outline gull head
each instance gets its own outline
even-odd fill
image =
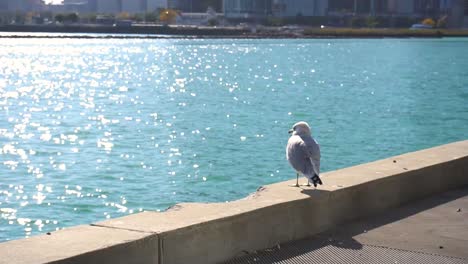
[[[311,130],[309,126],[306,122],[302,121],[295,124],[294,125],[290,131],[289,129],[289,133],[292,133],[292,135],[311,135]]]

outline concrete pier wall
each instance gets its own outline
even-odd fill
[[[288,241],[300,239],[326,230],[343,223],[375,214],[418,199],[459,187],[468,185],[468,140],[432,148],[322,174],[324,185],[317,189],[307,187],[295,188],[287,185],[295,183],[295,179],[262,187],[255,193],[243,199],[227,203],[202,204],[198,203],[179,204],[162,213],[154,212],[145,212],[84,226],[74,227],[44,235],[4,243],[0,243],[0,263],[145,263],[166,264],[189,263],[215,263],[256,250],[272,247]]]

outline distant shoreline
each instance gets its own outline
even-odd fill
[[[207,27],[185,26],[143,25],[137,26],[119,27],[108,25],[22,25],[0,25],[0,38],[63,38],[102,39],[174,39],[222,38],[255,39],[294,38],[430,38],[453,37],[468,37],[468,29],[459,29],[455,30],[443,29],[420,29],[416,30],[406,29],[336,28],[331,27],[323,28],[299,28],[259,27],[254,29],[237,27]],[[34,35],[38,33],[45,33],[45,35]],[[72,35],[59,35],[60,33]],[[1,33],[11,33],[3,35]],[[24,33],[31,33],[30,35]]]
[[[249,30],[243,28],[227,27],[204,27],[182,26],[147,25],[129,26],[96,25],[95,25],[4,25],[0,27],[0,32],[15,33],[13,32],[48,33],[70,33],[93,34],[126,34],[130,36],[131,34],[154,36],[154,35],[183,36],[192,35],[215,36],[221,36],[242,35],[249,32]]]

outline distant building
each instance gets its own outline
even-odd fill
[[[468,28],[468,1],[464,1],[463,12],[463,26],[466,28]]]
[[[117,13],[121,12],[122,2],[119,0],[95,0],[95,10],[98,13]]]
[[[103,15],[97,15],[96,18],[96,23],[99,24],[108,25],[112,25],[116,22],[114,17],[113,16]]]
[[[210,25],[210,21],[214,21],[211,23],[216,23],[214,22],[215,20],[217,24],[222,22],[224,18],[222,13],[217,13],[212,9],[211,8],[211,12],[195,13],[181,13],[181,15],[178,19],[177,23],[182,23],[188,25]]]
[[[173,9],[179,10],[185,12],[191,12],[193,11],[193,7],[194,1],[192,0],[168,0],[168,8]]]
[[[146,7],[147,12],[153,12],[158,10],[159,9],[164,9],[168,8],[168,1],[166,0],[147,0]]]
[[[213,9],[217,12],[221,12],[222,10],[223,0],[203,0],[205,1],[197,0],[168,0],[168,6],[169,8],[178,10],[182,12],[191,13],[203,13],[207,11],[210,6]]]
[[[407,12],[403,10],[407,7],[412,6],[411,0],[329,0],[329,14],[350,14],[354,15],[359,14],[373,15],[386,14],[393,8],[395,12],[396,11],[401,12],[399,11]]]
[[[224,0],[223,5],[224,12],[226,18],[254,19],[263,18],[267,16],[272,14],[272,0]]]
[[[466,0],[451,0],[445,11],[445,12],[448,16],[449,20],[449,26],[454,27],[463,27],[468,28],[468,1]]]
[[[17,11],[22,12],[39,11],[43,10],[43,6],[44,6],[43,2],[40,0],[0,0],[0,10],[4,11],[17,12]]]
[[[26,9],[26,4],[24,0],[6,0],[7,4],[6,2],[7,7],[7,11],[25,11]]]
[[[303,16],[324,16],[327,14],[328,6],[328,0],[311,0],[307,1],[299,0],[272,0],[272,9],[273,15],[280,17],[290,17],[302,15]]]
[[[328,0],[329,14],[350,14],[357,15],[361,14],[374,15],[386,15],[401,16],[434,17],[440,14],[452,10],[460,0]]]
[[[86,0],[89,12],[100,13],[118,13],[123,12],[134,13],[138,13],[153,12],[163,8],[168,8],[168,0]]]
[[[0,0],[0,12],[4,11],[8,11],[8,0]]]
[[[88,11],[92,13],[96,13],[97,11],[97,0],[87,0],[88,4]]]
[[[421,16],[433,17],[437,15],[439,13],[440,9],[440,0],[413,0],[414,5],[413,12],[415,14]]]
[[[389,13],[396,15],[403,15],[415,17],[434,18],[439,18],[445,16],[448,18],[448,27],[468,27],[468,0],[389,0],[389,3],[392,8]]]
[[[250,0],[225,0],[223,1],[225,17],[230,18],[263,18],[269,16],[284,17],[307,16],[326,16],[328,9],[328,0]]]
[[[88,0],[63,0],[63,3],[61,3],[65,5],[78,4],[87,4],[88,2]]]
[[[412,0],[388,0],[388,12],[393,15],[411,15],[413,14],[414,4]]]
[[[63,5],[62,10],[65,12],[71,12],[86,13],[90,11],[89,9],[88,2],[87,0],[63,0]]]
[[[448,27],[460,27],[464,25],[467,26],[468,21],[466,21],[468,1],[466,0],[329,0],[329,10],[328,15],[334,16],[339,15],[364,15],[383,16],[400,17],[425,18],[432,18],[436,19],[446,15],[448,18]]]
[[[138,13],[153,12],[168,7],[168,0],[63,0],[63,5],[48,5],[48,10],[54,11],[65,12],[93,13],[108,14],[113,14],[123,12],[134,13]],[[17,1],[15,0],[0,0],[0,4],[3,1]]]
[[[0,12],[26,12],[46,10],[54,12],[74,12],[83,13],[114,14],[122,12],[135,13],[153,12],[166,8],[176,9],[186,14],[193,12],[193,16],[185,15],[185,21],[192,23],[197,23],[202,20],[209,7],[213,8],[217,13],[225,13],[217,17],[235,20],[252,20],[256,21],[269,17],[300,17],[325,16],[336,21],[336,25],[347,25],[342,21],[347,21],[351,17],[357,16],[361,17],[372,16],[387,17],[390,25],[405,25],[405,23],[398,23],[394,21],[404,21],[409,18],[414,21],[426,18],[431,18],[435,20],[445,17],[446,22],[449,27],[468,27],[468,0],[63,0],[63,5],[46,5],[40,0],[0,0]]]
[[[121,0],[121,10],[122,12],[135,13],[139,13],[146,12],[147,8],[147,1],[145,0]]]
[[[452,5],[453,5],[453,1],[451,0],[441,0],[440,3],[440,9],[442,12],[446,12],[447,10],[451,9]]]

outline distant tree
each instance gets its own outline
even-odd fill
[[[209,26],[217,26],[219,23],[218,19],[214,18],[209,18],[207,22]]]
[[[422,24],[427,25],[433,27],[435,27],[436,23],[435,22],[432,18],[427,18],[423,20],[422,23]]]
[[[394,27],[399,28],[405,28],[409,27],[413,24],[415,23],[419,23],[420,22],[416,19],[411,17],[404,16],[400,16],[395,18],[394,19]]]
[[[377,27],[379,23],[375,16],[370,16],[366,18],[366,26],[370,28],[374,28]]]
[[[447,26],[448,22],[447,24],[448,16],[446,15],[438,19],[437,24],[437,28],[447,28]]]
[[[60,23],[63,23],[65,19],[65,16],[62,14],[57,14],[57,16],[56,14],[54,18],[55,20],[56,21]]]
[[[25,20],[25,14],[21,12],[16,12],[15,14],[15,18],[14,20],[16,24],[24,24]]]
[[[174,23],[175,22],[178,15],[178,12],[172,9],[163,9],[160,14],[159,17],[160,21],[166,24]]]
[[[295,19],[297,24],[304,24],[305,20],[304,16],[303,16],[302,12],[298,12],[296,15]]]
[[[87,14],[82,17],[82,20],[87,22],[90,23],[96,23],[96,21],[97,15],[93,13],[89,13],[91,14]]]
[[[13,13],[9,12],[4,12],[6,13],[2,13],[2,20],[4,24],[7,24],[13,22],[15,15]]]
[[[50,11],[42,11],[39,13],[41,17],[48,18],[53,18],[53,13]]]
[[[391,17],[385,16],[376,16],[374,17],[378,24],[377,23],[376,27],[386,28],[391,27]]]
[[[145,14],[145,21],[150,22],[155,22],[159,20],[159,12],[148,12],[146,13]]]
[[[8,18],[8,14],[2,13],[0,13],[0,24],[7,24],[9,20]]]
[[[79,17],[77,13],[70,13],[66,15],[65,14],[64,20],[71,23],[77,23],[79,21]]]
[[[365,27],[366,25],[365,20],[364,22],[364,18],[357,16],[353,16],[350,20],[349,22],[351,26],[351,27],[358,28]]]
[[[127,20],[131,18],[130,14],[127,12],[122,12],[118,14],[117,14],[116,18],[122,20]]]
[[[282,18],[269,16],[268,18],[267,16],[266,23],[264,23],[268,26],[282,26],[286,23],[285,22]]]
[[[137,13],[130,17],[130,19],[134,21],[141,22],[145,20],[145,14],[141,13]]]
[[[79,17],[77,13],[69,13],[65,14],[59,13],[60,14],[56,14],[54,18],[56,22],[63,23],[76,23],[79,21]]]

